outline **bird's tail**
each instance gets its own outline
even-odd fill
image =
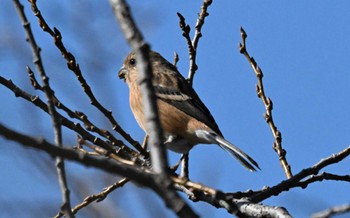
[[[210,132],[203,130],[202,133],[205,137],[213,143],[217,144],[223,149],[228,152],[232,155],[246,168],[251,171],[256,171],[258,168],[260,171],[260,168],[256,161],[244,152],[239,148],[226,140],[222,137],[216,134],[217,133]]]

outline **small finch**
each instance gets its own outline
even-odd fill
[[[151,51],[149,55],[152,66],[153,76],[152,82],[155,90],[159,112],[160,123],[164,132],[164,143],[169,149],[179,153],[186,153],[194,146],[198,144],[217,144],[223,149],[231,154],[245,167],[251,171],[256,171],[256,169],[260,169],[257,163],[249,156],[239,148],[226,140],[224,138],[219,128],[209,110],[200,99],[195,90],[191,87],[183,76],[178,72],[177,68],[161,56],[159,53]],[[131,109],[136,120],[140,127],[148,134],[144,118],[142,97],[138,81],[138,77],[137,62],[135,53],[131,52],[125,59],[123,65],[118,74],[119,78],[124,79],[129,87],[130,95],[129,97]]]

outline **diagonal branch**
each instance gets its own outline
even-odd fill
[[[241,33],[242,41],[239,45],[240,52],[245,56],[253,69],[256,75],[258,82],[256,89],[258,97],[262,100],[266,110],[264,117],[271,129],[274,139],[273,149],[277,152],[280,162],[285,173],[287,178],[291,178],[292,176],[291,168],[287,161],[286,156],[287,151],[282,148],[282,137],[281,133],[277,128],[274,122],[272,114],[273,106],[272,100],[266,96],[264,89],[262,78],[263,78],[263,73],[262,71],[255,61],[249,54],[246,47],[246,41],[247,35],[242,26],[240,30]]]
[[[41,13],[36,4],[36,0],[29,0],[32,10],[34,14],[38,19],[40,27],[52,37],[56,46],[60,51],[62,55],[65,59],[67,63],[68,68],[75,74],[81,86],[86,94],[89,98],[92,105],[96,107],[109,121],[112,124],[113,130],[117,131],[124,138],[139,151],[144,155],[148,155],[147,154],[138,142],[133,139],[130,135],[125,132],[117,122],[113,116],[111,111],[106,109],[96,98],[87,82],[84,77],[80,69],[80,67],[72,53],[69,52],[65,47],[62,41],[62,36],[58,29],[56,28],[51,29],[51,28],[47,23],[41,14]]]
[[[51,118],[53,124],[54,134],[54,140],[57,147],[62,147],[62,126],[60,118],[56,110],[54,103],[54,93],[50,86],[48,77],[43,66],[40,52],[41,48],[37,44],[31,29],[30,24],[27,19],[24,12],[24,8],[18,0],[14,0],[14,3],[25,30],[27,42],[29,43],[32,49],[33,57],[33,61],[40,76],[43,84],[42,89],[46,96],[48,108],[48,112]],[[71,211],[70,192],[68,187],[65,169],[64,159],[61,157],[56,157],[56,168],[62,196],[62,202],[61,211],[68,217],[74,217]],[[27,72],[31,71],[27,66]]]
[[[156,99],[152,82],[152,68],[149,59],[149,53],[150,49],[148,44],[144,40],[142,35],[132,17],[127,3],[123,0],[109,0],[124,35],[126,39],[136,54],[138,75],[138,81],[141,90],[145,116],[146,126],[148,128],[150,149],[152,166],[157,176],[157,181],[160,188],[157,192],[163,199],[167,206],[175,212],[179,217],[199,217],[182,198],[178,194],[175,190],[172,182],[169,177],[167,154],[164,146],[162,142],[163,136],[163,132],[160,124],[158,110],[156,103]]]
[[[312,175],[308,178],[304,180],[299,182],[298,185],[300,187],[305,188],[310,184],[319,181],[327,180],[338,181],[343,181],[350,182],[350,175],[337,175],[325,172],[322,173],[318,175]]]
[[[341,161],[350,155],[350,146],[336,154],[332,154],[331,156],[320,161],[318,163],[311,167],[304,169],[289,179],[285,180],[274,186],[270,188],[266,188],[256,193],[251,196],[252,202],[260,202],[272,196],[278,196],[282,191],[287,191],[292,188],[297,187],[306,188],[308,184],[309,184],[319,180],[314,178],[313,179],[313,175],[317,175],[321,169],[327,166],[337,163]],[[332,180],[348,181],[349,177],[337,176],[337,179],[335,179],[335,176],[329,176],[333,178]],[[320,175],[315,177],[326,178],[327,174]],[[307,180],[302,181],[305,177],[310,177],[306,179]]]
[[[113,191],[119,188],[124,186],[126,183],[130,181],[128,178],[124,178],[107,187],[101,192],[100,193],[91,195],[85,198],[84,201],[72,208],[72,212],[75,214],[80,210],[95,201],[98,202],[102,201]],[[56,214],[56,217],[60,217],[62,216],[57,216]]]

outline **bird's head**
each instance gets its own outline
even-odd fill
[[[123,80],[126,81],[129,75],[133,73],[134,71],[136,74],[136,60],[135,53],[133,52],[131,52],[125,59],[121,68],[118,73],[118,77],[121,79],[125,79]]]

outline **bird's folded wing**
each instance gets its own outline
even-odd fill
[[[172,105],[183,112],[193,117],[202,122],[218,134],[222,135],[213,117],[208,109],[200,99],[197,94],[192,87],[188,84],[186,80],[177,70],[174,66],[169,63],[166,69],[163,68],[161,73],[154,69],[154,74],[153,83],[157,97],[162,100]]]

